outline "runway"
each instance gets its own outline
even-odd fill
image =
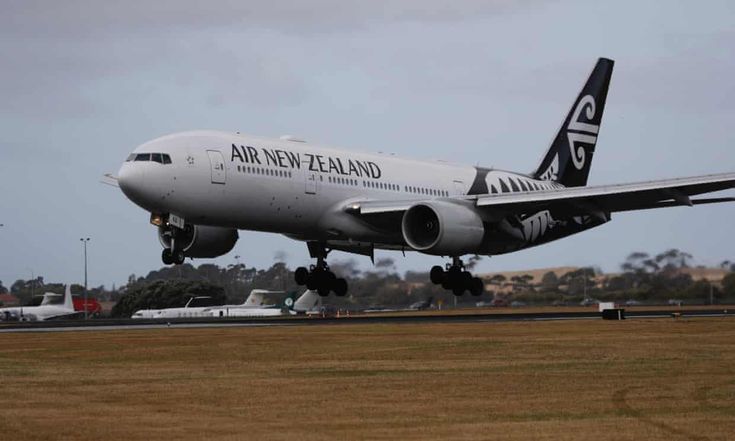
[[[162,320],[134,319],[96,319],[87,321],[73,320],[59,320],[40,322],[10,322],[0,323],[0,333],[121,330],[136,329],[239,327],[288,326],[392,324],[461,323],[531,321],[579,320],[602,320],[601,314],[596,311],[574,312],[560,311],[558,312],[522,312],[504,313],[426,314],[408,312],[398,315],[367,314],[336,317],[287,316],[272,318],[183,318]],[[688,317],[722,317],[735,315],[735,310],[713,308],[685,310],[677,309],[668,309],[641,311],[625,311],[625,319]]]

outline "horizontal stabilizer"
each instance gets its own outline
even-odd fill
[[[116,187],[119,187],[118,178],[115,176],[109,173],[106,174],[105,173],[100,181],[100,183]]]

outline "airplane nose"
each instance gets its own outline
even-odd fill
[[[145,176],[143,168],[135,166],[137,164],[125,162],[122,166],[118,173],[118,184],[123,193],[132,201],[139,205],[144,205],[146,199]]]

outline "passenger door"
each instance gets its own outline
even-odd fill
[[[225,184],[226,180],[226,175],[225,164],[223,156],[221,152],[213,150],[207,150],[208,155],[211,167],[211,182],[214,184]]]

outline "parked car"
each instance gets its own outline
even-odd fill
[[[580,302],[580,306],[594,306],[599,304],[599,300],[591,298],[585,298]]]
[[[632,299],[631,300],[627,300],[625,303],[626,306],[638,306],[642,305],[642,302]]]

